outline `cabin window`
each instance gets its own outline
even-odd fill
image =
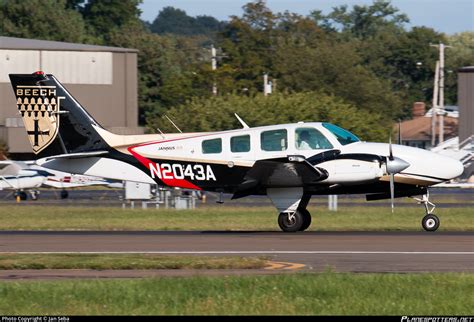
[[[235,153],[244,152],[249,152],[250,150],[250,135],[244,135],[240,136],[236,136],[231,138],[231,152],[237,152]]]
[[[203,154],[210,154],[221,153],[222,151],[222,140],[219,138],[215,139],[206,140],[202,141],[202,150]]]
[[[320,133],[317,129],[313,128],[309,128],[297,128],[295,131],[295,147],[299,150],[304,150],[327,149],[332,149],[333,147],[332,145],[323,134]]]
[[[261,149],[264,151],[283,151],[287,149],[287,129],[281,129],[278,130],[265,131],[261,133]]]

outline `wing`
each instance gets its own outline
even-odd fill
[[[10,160],[6,160],[4,161],[0,161],[0,176],[13,176],[17,175],[22,168],[19,164]]]
[[[232,198],[235,199],[257,193],[261,190],[266,188],[283,187],[298,187],[312,185],[327,178],[328,174],[325,169],[315,167],[303,156],[296,155],[282,158],[259,160],[253,166],[246,174],[242,183],[237,188]]]

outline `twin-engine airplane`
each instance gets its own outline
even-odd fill
[[[267,195],[279,211],[278,224],[284,232],[303,231],[310,226],[311,216],[306,208],[312,195],[341,194],[366,194],[367,200],[386,199],[395,197],[424,195],[418,201],[424,204],[426,213],[422,221],[423,229],[434,232],[439,226],[439,218],[433,214],[434,206],[428,199],[428,186],[455,178],[463,172],[463,166],[459,161],[420,149],[398,145],[362,142],[353,134],[335,125],[327,123],[302,123],[276,125],[250,128],[239,118],[244,128],[236,130],[217,132],[139,135],[123,136],[108,132],[97,123],[54,76],[36,72],[32,74],[11,74],[10,78],[17,101],[17,107],[22,117],[34,152],[41,158],[37,163],[44,167],[67,172],[98,176],[111,179],[137,181],[167,186],[234,194],[233,199],[254,195]]]

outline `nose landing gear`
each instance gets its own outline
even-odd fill
[[[412,198],[418,202],[418,204],[423,204],[425,208],[425,213],[426,213],[422,220],[422,226],[426,231],[430,231],[431,232],[435,231],[439,228],[440,224],[440,220],[433,212],[436,206],[431,202],[429,200],[429,192],[426,193],[428,194],[423,195],[422,198],[416,198],[414,197]]]

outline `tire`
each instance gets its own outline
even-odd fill
[[[310,224],[311,226],[312,219],[311,215],[307,209],[301,209],[297,210],[300,211],[302,213],[303,217],[303,224],[300,229],[299,231],[304,231],[309,228]]]
[[[67,199],[69,194],[68,195],[68,191],[66,190],[62,190],[60,193],[60,198],[63,199]]]
[[[295,210],[293,217],[291,221],[288,219],[288,213],[280,213],[278,219],[278,224],[282,231],[287,232],[296,232],[300,230],[303,225],[304,221],[304,217],[301,212],[298,210],[296,212]]]
[[[438,217],[436,215],[432,214],[429,214],[422,218],[422,227],[427,231],[432,232],[436,231],[439,227],[440,225],[440,221]]]
[[[38,201],[39,193],[38,191],[35,191],[30,193],[31,199],[32,200],[36,201],[37,199]]]
[[[19,191],[18,193],[17,191],[17,194],[20,198],[20,200],[24,200],[23,201],[28,199],[28,197],[27,193],[23,191]]]

